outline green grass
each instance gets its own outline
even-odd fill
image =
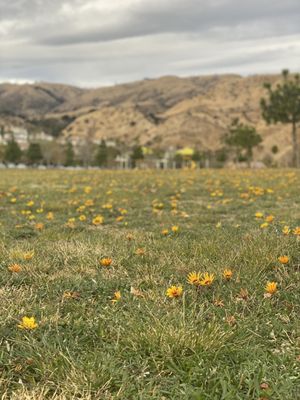
[[[145,171],[106,172],[84,171],[0,171],[0,399],[107,399],[238,400],[252,399],[293,400],[300,398],[299,300],[300,240],[292,231],[300,224],[300,173],[291,170],[241,171],[214,170],[161,172]],[[187,274],[193,271],[215,273],[213,285],[198,290],[187,283]],[[34,316],[39,326],[28,332],[17,327],[23,316]],[[165,295],[170,285],[182,285],[183,296],[172,300]],[[264,298],[267,281],[277,281],[279,291],[270,298]],[[233,278],[227,282],[221,277],[225,267],[233,270]],[[269,214],[276,218],[264,230],[260,226]],[[98,215],[104,216],[104,224],[95,227],[91,221]],[[110,267],[102,267],[98,261],[109,256],[113,261]],[[161,231],[178,225],[180,231],[163,236]],[[80,298],[63,298],[65,291],[80,292]],[[23,269],[17,274],[7,268],[16,262]],[[281,255],[289,256],[289,263],[283,267],[278,260]],[[115,305],[111,302],[117,289],[121,292],[121,298]],[[35,250],[32,260],[24,260],[23,254]],[[292,229],[290,235],[283,235],[282,230],[286,224]],[[93,200],[93,205],[77,210],[88,200]],[[257,211],[264,213],[263,219],[254,218]],[[117,221],[123,209],[127,210],[122,221]],[[131,287],[139,291],[142,296],[131,294]],[[37,222],[45,225],[42,230],[35,229]],[[145,250],[143,255],[135,254],[138,248]],[[79,221],[79,215],[86,215],[86,221]],[[53,213],[53,220],[46,219],[49,212]],[[241,297],[241,289],[249,293]],[[112,208],[102,208],[109,203]]]

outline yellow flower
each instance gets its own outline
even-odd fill
[[[232,270],[228,269],[225,269],[223,272],[223,276],[226,280],[230,280],[232,278],[233,274]]]
[[[284,235],[289,235],[291,230],[290,231],[289,225],[288,227],[287,225],[283,227],[282,232]]]
[[[265,291],[270,294],[272,295],[272,294],[276,293],[277,289],[277,283],[275,282],[268,282],[265,288]]]
[[[133,240],[134,238],[133,234],[129,234],[131,233],[127,234],[126,239],[129,241]]]
[[[86,199],[85,206],[89,207],[94,205],[94,201],[92,199],[88,199],[87,201]]]
[[[54,215],[53,212],[48,212],[46,218],[48,220],[53,220],[54,219]]]
[[[87,186],[84,188],[84,192],[87,194],[89,194],[91,192],[92,188],[93,187]]]
[[[297,227],[293,230],[293,234],[297,236],[300,236],[300,227],[299,226]]]
[[[167,229],[163,229],[161,232],[163,236],[167,236],[169,234],[169,230]]]
[[[103,224],[104,220],[105,219],[101,216],[99,215],[95,217],[94,217],[92,221],[93,225],[97,226]]]
[[[86,221],[86,216],[84,215],[80,215],[79,218],[80,221],[82,222]]]
[[[203,286],[209,286],[213,283],[214,279],[215,279],[214,274],[210,274],[206,272],[203,276],[201,280],[200,281],[200,285]]]
[[[278,261],[282,264],[287,264],[289,261],[289,257],[285,255],[283,256],[278,257]]]
[[[18,264],[13,264],[9,266],[8,265],[8,270],[14,273],[20,273],[22,271],[22,267]]]
[[[118,216],[116,219],[117,222],[122,222],[124,220],[124,216]]]
[[[28,207],[32,207],[34,205],[34,201],[29,201],[27,204]]]
[[[171,230],[172,230],[173,233],[178,233],[179,229],[179,226],[174,226],[176,225],[172,226]]]
[[[32,251],[27,252],[23,254],[23,258],[26,260],[31,260],[34,256],[35,253],[33,249]]]
[[[38,325],[36,322],[34,317],[30,317],[24,316],[22,319],[22,320],[18,326],[20,329],[31,330],[35,329],[39,326]]]
[[[190,273],[189,273],[187,277],[187,279],[188,283],[192,285],[199,286],[201,277],[200,274],[201,273],[197,273],[194,271]]]
[[[168,288],[166,292],[166,296],[170,298],[177,298],[181,296],[183,292],[183,288],[180,286],[172,286]]]
[[[256,218],[263,218],[263,213],[261,212],[256,212],[255,215]]]
[[[76,291],[72,292],[74,291],[65,291],[63,294],[63,299],[74,299],[78,300],[80,297],[80,293]]]
[[[265,222],[261,224],[260,227],[262,229],[264,229],[268,227],[269,226],[268,222]]]
[[[219,222],[216,224],[216,228],[221,228],[222,224],[223,223]]]
[[[112,300],[110,301],[113,303],[114,303],[118,302],[121,298],[121,293],[120,291],[116,291],[114,294],[114,296]]]
[[[109,267],[112,263],[112,259],[107,257],[106,258],[102,258],[100,261],[100,264],[105,267]]]

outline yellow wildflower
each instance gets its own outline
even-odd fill
[[[225,269],[223,272],[223,276],[226,280],[230,280],[232,278],[233,274],[232,270],[228,269]]]
[[[34,256],[35,253],[33,249],[32,251],[26,252],[23,254],[23,258],[26,260],[31,260]]]
[[[275,282],[268,282],[265,288],[265,291],[270,294],[272,295],[273,294],[277,292],[277,283]]]
[[[34,317],[30,317],[24,316],[21,321],[19,325],[18,324],[18,328],[28,330],[32,330],[37,328],[38,326],[38,324],[36,322]]]
[[[113,303],[114,303],[118,302],[121,298],[121,293],[120,291],[116,291],[114,294],[114,296],[112,300],[110,301]]]
[[[200,285],[200,281],[201,277],[200,273],[196,273],[194,270],[193,272],[189,273],[187,277],[187,279],[188,283],[195,286],[199,286]]]
[[[95,217],[94,217],[92,221],[93,225],[97,226],[103,224],[104,220],[105,219],[101,216],[99,215]]]
[[[210,274],[206,272],[203,276],[201,280],[200,281],[200,285],[203,286],[209,286],[213,283],[214,279],[215,279],[214,274]]]
[[[261,224],[260,227],[262,229],[264,229],[268,227],[269,226],[268,222],[265,222]]]
[[[256,212],[255,215],[255,217],[259,219],[259,218],[263,218],[263,213],[261,212]]]
[[[183,292],[183,288],[180,286],[172,286],[168,288],[166,292],[166,296],[170,298],[177,298],[181,296]]]
[[[285,225],[282,230],[282,233],[285,235],[289,235],[291,230],[290,230],[289,226]]]

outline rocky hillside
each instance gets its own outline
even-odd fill
[[[284,163],[291,149],[289,127],[278,126],[266,126],[261,117],[259,105],[259,100],[264,95],[263,82],[275,83],[281,79],[279,75],[261,75],[246,77],[235,75],[222,75],[186,78],[167,77],[96,89],[82,89],[65,85],[42,83],[21,85],[5,84],[0,85],[0,119],[16,117],[25,124],[42,125],[44,121],[48,121],[47,126],[53,122],[60,130],[60,134],[66,137],[86,137],[116,139],[131,144],[138,142],[144,145],[165,148],[172,146],[190,146],[206,149],[214,150],[220,147],[220,138],[233,118],[238,117],[247,123],[255,125],[263,137],[263,142],[255,155],[258,160],[270,155],[272,146],[277,145],[281,151],[274,157]]]

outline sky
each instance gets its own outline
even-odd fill
[[[20,83],[37,81],[58,82],[84,87],[97,87],[168,75],[186,76],[231,73],[246,75],[265,73],[277,73],[286,67],[293,72],[300,71],[300,0],[117,0],[0,0],[0,80]]]

